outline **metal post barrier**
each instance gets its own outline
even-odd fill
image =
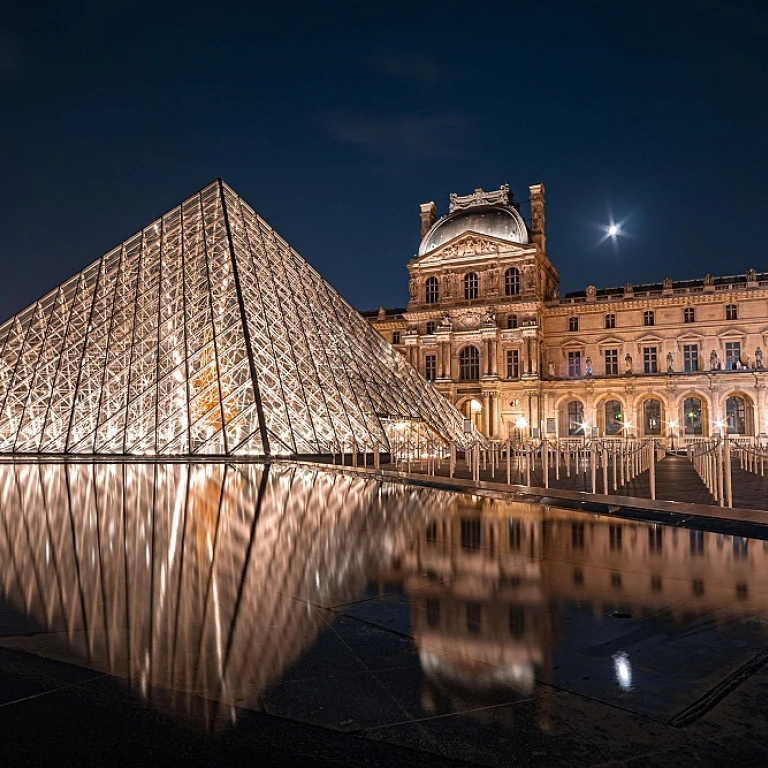
[[[511,440],[508,439],[506,445],[506,471],[507,485],[511,484]]]
[[[549,444],[547,440],[543,438],[541,445],[541,451],[542,471],[545,488],[549,488]]]
[[[589,457],[591,473],[591,480],[592,492],[594,495],[597,491],[597,477],[596,454],[596,447],[593,440],[590,444],[589,453]]]
[[[731,459],[730,440],[727,433],[724,440],[724,470],[724,487],[725,505],[729,508],[733,508],[732,482]]]
[[[656,500],[656,485],[655,466],[656,462],[655,451],[655,444],[653,440],[651,440],[649,448],[650,448],[650,454],[648,459],[649,463],[649,474],[650,496],[651,500]]]

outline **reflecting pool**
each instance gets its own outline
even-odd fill
[[[373,478],[284,464],[40,464],[0,465],[0,646],[117,678],[126,695],[214,740],[239,727],[246,713],[257,712],[439,754],[490,764],[532,760],[598,763],[663,749],[694,750],[702,739],[721,738],[748,721],[750,684],[767,691],[763,655],[768,632],[768,542],[725,533],[657,525],[542,506],[388,483]]]

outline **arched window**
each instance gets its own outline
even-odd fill
[[[568,403],[567,409],[568,421],[568,435],[572,436],[585,434],[584,429],[584,417],[583,404],[579,401],[574,400]]]
[[[689,397],[684,400],[683,408],[684,410],[684,431],[686,435],[703,435],[702,420],[702,402],[699,398],[693,397]]]
[[[505,296],[515,296],[520,294],[520,273],[518,267],[511,267],[505,271],[504,279],[505,283]]]
[[[728,434],[735,434],[742,435],[747,434],[747,415],[746,402],[744,398],[740,396],[730,396],[726,402],[726,422]]]
[[[425,282],[425,302],[428,304],[433,304],[438,302],[439,298],[439,283],[437,277],[431,276]]]
[[[477,299],[479,294],[479,278],[477,273],[472,272],[465,275],[464,278],[464,291],[465,299],[468,300]]]
[[[605,435],[610,436],[621,435],[623,427],[623,415],[621,403],[616,400],[610,400],[605,403]]]
[[[479,379],[480,375],[480,359],[479,350],[475,347],[470,345],[461,349],[459,357],[459,368],[460,380],[465,381],[475,381]]]
[[[518,329],[518,316],[515,314],[511,314],[507,316],[507,329]]]
[[[644,402],[643,407],[644,434],[649,436],[656,435],[661,435],[662,431],[662,410],[661,401],[654,399],[649,399]]]

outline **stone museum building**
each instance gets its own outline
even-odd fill
[[[723,277],[711,276],[605,288],[592,286],[560,296],[558,271],[546,252],[544,185],[529,186],[530,219],[526,222],[507,185],[489,193],[480,189],[466,196],[451,194],[447,214],[437,219],[435,202],[421,204],[421,242],[416,256],[408,263],[410,299],[407,308],[385,309],[364,313],[374,327],[490,438],[550,436],[660,437],[671,443],[720,434],[755,436],[768,431],[768,405],[764,351],[768,342],[768,274],[749,269],[746,274]]]

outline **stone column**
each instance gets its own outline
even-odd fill
[[[435,376],[438,380],[443,378],[443,346],[442,341],[438,339],[438,342],[436,346],[436,372]]]

